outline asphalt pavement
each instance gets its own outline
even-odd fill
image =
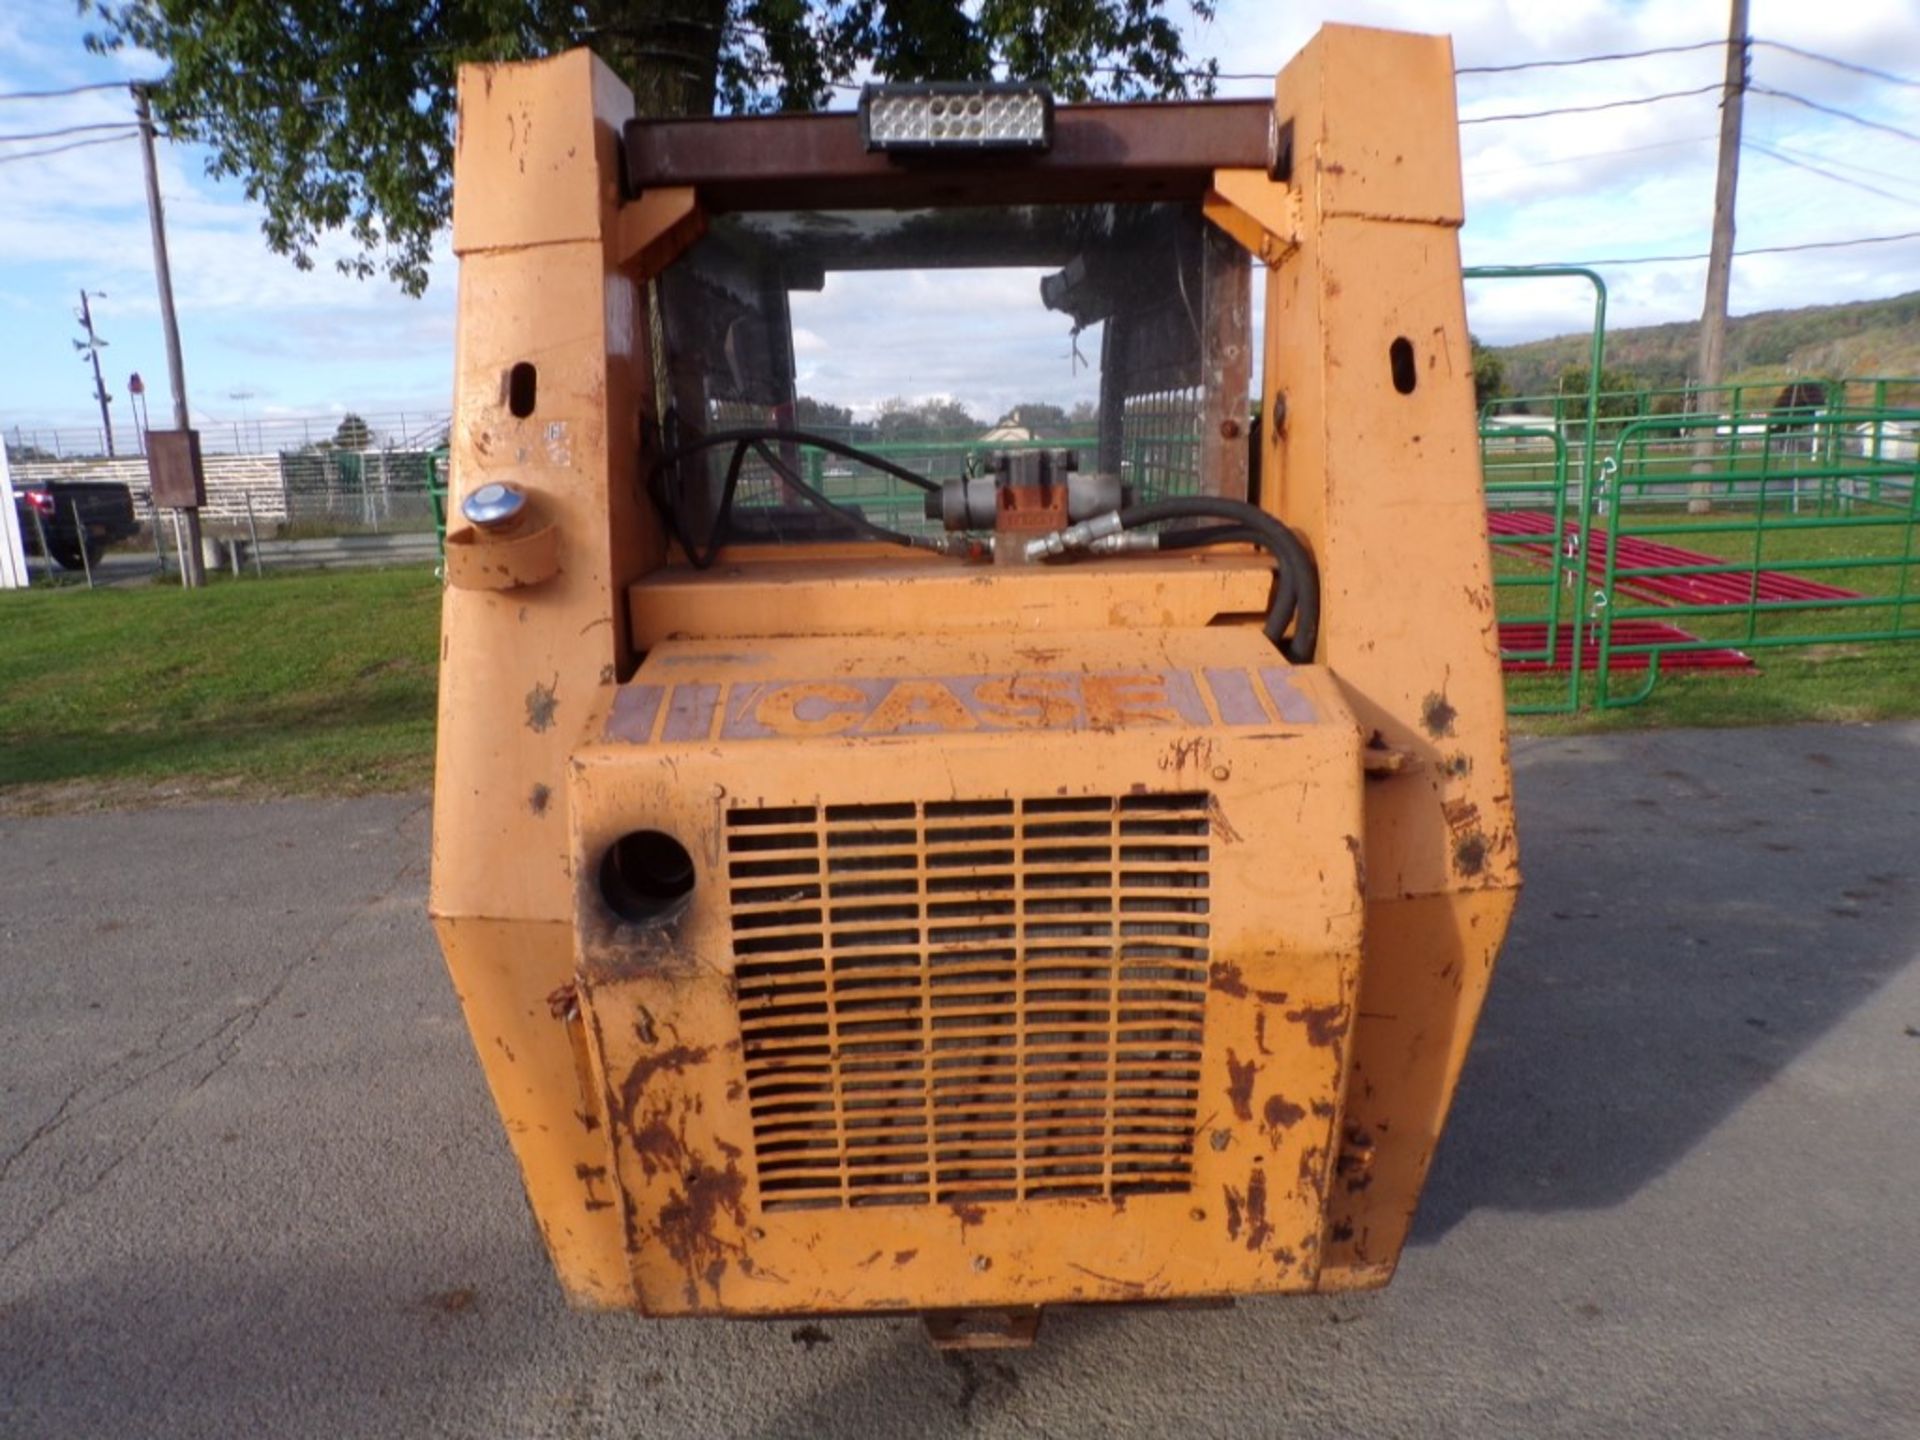
[[[1336,1436],[1914,1437],[1920,1414],[1920,725],[1582,737],[1520,744],[1516,759],[1527,887],[1410,1250],[1392,1287],[1376,1294],[1193,1311],[1103,1310],[1052,1314],[1031,1351],[941,1356],[911,1321],[673,1322],[569,1312],[554,1287],[425,919],[425,797],[201,806],[0,821],[0,1436],[44,1436]]]

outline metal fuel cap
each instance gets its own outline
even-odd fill
[[[519,519],[525,511],[527,502],[525,493],[514,486],[493,481],[469,493],[461,503],[461,512],[467,520],[482,529],[497,530]]]

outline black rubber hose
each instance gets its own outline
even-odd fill
[[[1189,496],[1127,507],[1118,513],[1122,529],[1185,519],[1212,519],[1230,522],[1226,529],[1241,531],[1275,555],[1280,570],[1266,628],[1268,637],[1292,663],[1310,663],[1316,646],[1319,611],[1319,580],[1312,558],[1291,530],[1273,516],[1247,503],[1211,496]],[[1171,549],[1241,538],[1217,532],[1215,541],[1177,541]],[[1167,537],[1162,537],[1162,547],[1167,549]],[[1293,634],[1285,635],[1290,621]]]
[[[674,538],[695,570],[709,568],[730,532],[731,512],[744,458],[749,448],[757,451],[765,462],[808,502],[877,539],[905,546],[917,544],[911,536],[873,524],[851,509],[839,505],[807,483],[768,448],[768,442],[796,442],[837,453],[904,480],[924,490],[938,492],[936,484],[887,460],[834,440],[800,431],[759,428],[712,432],[664,453],[652,469],[653,499],[665,517]],[[734,446],[716,512],[713,530],[704,552],[693,546],[680,523],[678,510],[667,501],[663,484],[667,470],[688,457],[725,445]]]
[[[741,440],[736,445],[730,460],[719,503],[716,509],[714,525],[704,554],[694,546],[680,525],[678,511],[665,503],[664,496],[656,494],[655,499],[666,518],[675,539],[693,567],[698,570],[709,568],[726,539],[734,496],[749,443]]]
[[[1158,549],[1169,551],[1196,548],[1225,543],[1262,543],[1261,538],[1250,527],[1225,524],[1203,528],[1172,530],[1160,532]]]
[[[1183,549],[1208,544],[1246,541],[1259,544],[1275,557],[1278,569],[1264,633],[1292,663],[1309,663],[1315,650],[1319,613],[1319,582],[1311,556],[1287,526],[1251,504],[1210,496],[1188,496],[1128,507],[1118,512],[1122,529],[1185,519],[1206,518],[1229,522],[1206,530],[1176,531],[1161,537],[1162,549]],[[770,442],[803,444],[847,458],[929,492],[938,492],[939,485],[893,462],[837,440],[798,430],[747,428],[712,432],[662,454],[651,473],[657,484],[669,467],[692,455],[724,445],[734,446],[717,512],[713,535],[703,555],[690,545],[663,493],[654,495],[689,560],[698,570],[710,566],[728,531],[731,509],[745,453],[749,447],[810,503],[880,540],[910,547],[918,543],[911,536],[879,526],[814,489],[768,448]]]
[[[850,459],[928,492],[936,492],[941,488],[937,483],[890,460],[837,440],[804,431],[763,427],[715,431],[678,446],[662,455],[656,463],[656,472],[699,452],[727,444],[765,442],[789,442],[825,451]]]
[[[1219,525],[1204,528],[1163,531],[1158,536],[1158,548],[1164,551],[1179,551],[1219,544],[1244,543],[1259,546],[1275,557],[1274,586],[1263,631],[1277,648],[1287,649],[1285,635],[1295,616],[1298,606],[1298,589],[1288,564],[1272,550],[1267,537],[1250,527],[1239,525]]]
[[[874,538],[912,548],[917,543],[913,537],[873,523],[852,509],[839,505],[798,477],[791,467],[773,453],[765,441],[753,442],[753,447],[767,464],[790,486],[817,508],[854,526]]]

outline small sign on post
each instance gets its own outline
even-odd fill
[[[198,511],[205,502],[205,481],[198,432],[191,429],[147,431],[147,456],[153,504],[180,512],[185,534],[178,545],[183,585],[193,589],[204,583]]]
[[[163,507],[178,509],[196,509],[205,504],[205,482],[198,432],[193,430],[154,430],[148,432],[148,467],[154,503]]]

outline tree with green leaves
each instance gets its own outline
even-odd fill
[[[803,395],[796,397],[794,424],[802,430],[837,432],[851,430],[855,421],[851,408]]]
[[[1600,372],[1598,415],[1602,419],[1629,418],[1640,414],[1643,385],[1637,375],[1630,371],[1605,367]],[[1582,420],[1586,418],[1589,378],[1589,369],[1585,366],[1568,366],[1560,372],[1556,388],[1562,397],[1563,414],[1567,419]]]
[[[1056,404],[1030,401],[1015,405],[999,418],[996,424],[1001,427],[1012,426],[1024,428],[1037,438],[1049,438],[1061,435],[1068,431],[1072,424],[1068,411]]]
[[[333,448],[344,450],[361,450],[369,448],[372,442],[371,431],[365,420],[357,414],[349,412],[341,420],[332,439]]]
[[[931,436],[950,436],[978,431],[986,427],[961,402],[950,398],[937,397],[915,401],[894,397],[881,402],[875,424],[877,434],[884,440],[916,439]]]
[[[1494,348],[1486,345],[1470,334],[1469,341],[1474,384],[1476,410],[1482,410],[1488,402],[1504,394],[1504,364],[1500,355]]]
[[[96,52],[135,47],[157,53],[169,70],[152,92],[153,110],[174,137],[209,146],[211,174],[238,177],[266,213],[263,229],[271,248],[310,269],[325,235],[343,231],[357,249],[338,268],[363,277],[384,272],[412,295],[424,291],[434,238],[450,217],[455,71],[460,62],[530,59],[584,44],[595,49],[632,88],[641,116],[665,116],[817,109],[863,74],[894,81],[1008,78],[1043,81],[1066,100],[1211,93],[1218,62],[1193,64],[1167,0],[619,0],[395,0],[379,5],[346,5],[337,0],[76,0],[99,23],[86,42]],[[1212,18],[1215,0],[1171,0],[1203,21]]]

